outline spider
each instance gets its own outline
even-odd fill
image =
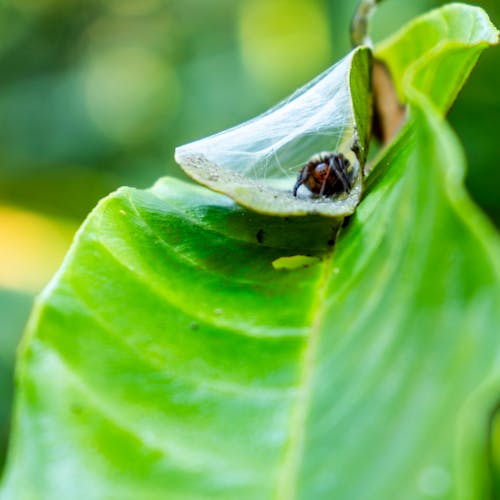
[[[296,183],[293,189],[293,195],[297,197],[297,191],[301,185],[305,185],[311,192],[320,196],[329,196],[344,192],[348,192],[352,189],[352,185],[348,170],[350,163],[348,159],[341,153],[336,153],[322,152],[310,158],[306,164],[299,172]]]

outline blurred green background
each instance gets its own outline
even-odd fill
[[[183,175],[172,159],[175,146],[234,125],[266,109],[343,56],[349,49],[348,25],[357,1],[347,0],[5,0],[0,1],[0,422],[0,468],[3,460],[11,401],[14,354],[33,299],[57,269],[77,227],[100,198],[121,185],[147,187],[162,175]],[[467,183],[474,198],[496,224],[500,224],[498,129],[500,110],[500,49],[491,49],[483,57],[449,117],[463,142],[469,162]],[[448,2],[387,0],[374,17],[373,39],[380,40],[420,13]],[[494,0],[474,2],[484,8],[497,26],[500,22],[500,2]]]

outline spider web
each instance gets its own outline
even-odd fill
[[[188,174],[203,184],[228,195],[245,206],[261,212],[280,214],[302,214],[320,211],[318,205],[329,203],[328,215],[336,215],[345,211],[352,211],[359,198],[361,185],[355,180],[360,177],[359,163],[351,148],[356,140],[356,128],[349,84],[349,78],[353,52],[286,99],[260,116],[212,136],[187,144],[176,149],[176,160]],[[354,188],[349,194],[343,194],[337,197],[345,205],[332,210],[332,199],[314,198],[302,187],[297,199],[292,196],[292,189],[299,171],[311,156],[323,151],[338,151],[344,153],[353,164]],[[285,200],[288,208],[282,207]]]

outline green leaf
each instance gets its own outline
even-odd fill
[[[441,102],[409,85],[406,90],[410,106],[408,123],[394,144],[384,152],[370,177],[368,193],[346,225],[339,228],[337,220],[317,217],[287,218],[263,216],[238,207],[226,197],[173,179],[164,179],[148,192],[125,188],[105,199],[87,219],[59,273],[37,302],[25,339],[18,367],[16,426],[0,500],[75,498],[164,499],[237,498],[318,499],[477,499],[490,497],[493,486],[490,422],[499,397],[500,369],[497,327],[500,321],[500,243],[498,235],[472,203],[463,189],[464,162],[459,143],[443,120]]]
[[[480,54],[488,46],[498,43],[499,32],[490,21],[486,13],[480,8],[458,3],[454,3],[432,11],[418,18],[375,48],[375,56],[387,65],[393,77],[401,101],[406,103],[408,96],[408,89],[415,88],[427,96],[442,113],[448,111],[477,61]]]
[[[309,328],[314,291],[323,267],[318,265],[292,272],[276,271],[272,264],[277,258],[297,254],[323,255],[337,227],[323,219],[271,219],[244,211],[224,197],[171,179],[158,183],[152,192],[124,189],[105,200],[87,220],[58,276],[41,298],[32,319],[18,373],[21,387],[17,402],[18,430],[12,449],[11,468],[3,498],[76,498],[80,490],[88,491],[88,498],[163,498],[168,491],[171,498],[213,496],[218,498],[267,494],[273,490],[287,434],[286,428],[300,374],[300,357]]]
[[[176,160],[186,173],[198,182],[230,197],[242,205],[262,214],[285,216],[318,214],[331,217],[341,218],[353,213],[360,200],[362,191],[362,168],[366,159],[370,137],[371,115],[370,71],[371,53],[367,47],[358,47],[339,62],[297,91],[287,99],[258,117],[228,130],[177,148],[175,154]],[[293,196],[292,191],[300,170],[312,156],[324,151],[340,151],[351,161],[352,169],[351,176],[353,187],[348,194],[344,193],[330,198],[305,196],[305,191],[297,197]]]
[[[451,499],[459,488],[484,488],[486,435],[476,436],[460,448],[458,467],[454,467],[456,438],[468,434],[460,422],[469,414],[467,402],[499,370],[496,328],[499,321],[499,240],[468,199],[461,188],[462,160],[456,141],[435,113],[416,108],[412,114],[415,136],[400,148],[382,182],[368,195],[340,237],[334,253],[328,250],[333,225],[320,219],[271,219],[245,211],[222,196],[167,178],[148,191],[124,189],[104,200],[84,225],[60,273],[42,297],[32,319],[18,373],[17,430],[2,498],[72,498],[85,490],[87,498],[219,498],[333,498],[422,498],[432,494]],[[321,263],[293,271],[275,270],[272,264],[278,257],[307,254],[323,258]],[[469,468],[481,466],[464,486],[459,481]],[[486,426],[488,412],[479,412]]]

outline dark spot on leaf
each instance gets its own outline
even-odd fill
[[[259,229],[259,230],[256,235],[256,236],[258,243],[262,243],[264,238],[264,233],[263,229]]]
[[[192,322],[189,327],[192,330],[197,330],[199,326],[198,323],[194,322]]]
[[[330,239],[330,241],[329,239],[327,243],[329,246],[333,246],[335,242],[335,240],[333,239]]]

